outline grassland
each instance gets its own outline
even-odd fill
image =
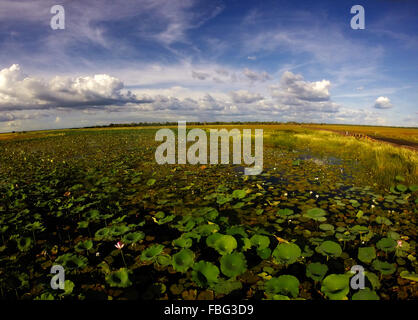
[[[416,222],[417,206],[417,155],[415,151],[297,125],[262,126],[265,132],[264,169],[260,176],[244,176],[239,165],[156,165],[154,155],[157,144],[154,140],[157,127],[73,129],[0,135],[0,221],[1,229],[0,264],[0,299],[220,299],[225,297],[239,299],[371,299],[394,300],[417,299]],[[358,292],[349,288],[350,268],[358,263],[366,269],[366,290]],[[66,290],[53,290],[50,286],[50,267],[55,264],[63,265],[66,271]],[[246,128],[260,128],[257,124],[242,126]]]

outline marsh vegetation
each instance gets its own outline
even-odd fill
[[[0,223],[1,227],[0,276],[1,299],[220,299],[226,297],[241,299],[388,299],[400,300],[417,298],[416,224],[418,186],[417,155],[415,151],[293,125],[264,127],[264,169],[262,175],[244,176],[242,167],[235,165],[157,165],[154,156],[158,144],[154,139],[157,128],[103,128],[19,134],[0,141]],[[55,264],[63,265],[66,271],[66,290],[51,290],[49,269]],[[352,265],[362,265],[366,271],[366,289],[357,292],[349,287]]]

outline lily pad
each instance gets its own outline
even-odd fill
[[[322,283],[321,290],[325,295],[325,296],[331,300],[341,300],[345,298],[349,292],[349,276],[342,274],[331,274],[324,279]]]
[[[245,270],[246,270],[247,266],[246,260],[244,254],[235,252],[235,253],[224,255],[220,260],[220,264],[222,273],[227,276],[232,278],[242,274]]]
[[[265,286],[266,288],[266,292],[273,295],[278,294],[289,296],[289,295],[295,298],[299,295],[299,280],[295,276],[289,275],[282,275],[276,278],[273,278],[267,281]]]
[[[297,260],[301,255],[301,250],[299,246],[293,243],[280,243],[275,249],[272,254],[273,258],[279,263],[286,264],[291,264],[297,261]]]
[[[376,257],[376,252],[374,247],[361,247],[359,248],[358,249],[358,259],[361,261],[365,263],[371,263]]]
[[[324,241],[323,243],[318,246],[317,246],[315,250],[319,253],[320,253],[328,257],[333,257],[335,258],[340,256],[342,252],[342,250],[341,246],[337,243],[333,241]]]
[[[315,281],[322,281],[322,280],[327,272],[329,270],[328,269],[327,265],[319,263],[320,262],[314,262],[316,263],[311,263],[307,265],[306,270],[306,276],[309,277]]]

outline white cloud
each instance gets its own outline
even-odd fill
[[[279,84],[270,86],[272,97],[281,105],[294,108],[300,112],[308,111],[319,112],[338,112],[338,105],[330,100],[330,96],[329,89],[331,85],[330,81],[324,80],[311,82],[305,81],[302,75],[294,74],[292,72],[286,71],[282,76]]]
[[[389,98],[387,97],[381,96],[377,98],[375,102],[374,107],[378,109],[388,109],[393,107]]]
[[[0,71],[0,111],[21,110],[30,109],[67,108],[79,108],[94,107],[112,105],[123,105],[129,103],[141,103],[130,91],[123,91],[124,85],[122,81],[109,75],[105,74],[72,78],[62,77],[56,77],[48,81],[26,75],[21,70],[19,65],[15,64]]]

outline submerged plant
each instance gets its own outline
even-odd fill
[[[241,274],[246,270],[247,266],[246,260],[244,254],[235,252],[235,253],[224,255],[220,260],[220,264],[222,273],[227,276],[232,278],[237,276]]]

